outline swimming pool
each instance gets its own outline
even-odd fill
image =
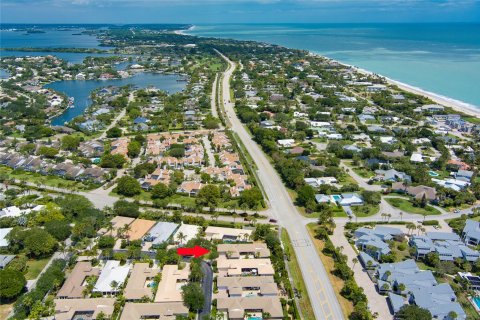
[[[246,319],[251,320],[262,320],[262,317],[249,317]]]
[[[428,174],[433,177],[438,177],[439,175],[439,174],[433,171],[429,171]]]
[[[339,195],[332,195],[333,200],[336,202],[338,202],[342,200],[342,197]]]
[[[480,311],[480,297],[478,296],[474,297],[473,296],[472,300],[476,306],[478,311],[479,309]]]

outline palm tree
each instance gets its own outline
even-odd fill
[[[123,228],[125,237],[130,238],[129,234],[128,234],[131,230],[131,226],[127,224],[125,224]]]
[[[354,269],[356,264],[360,261],[357,260],[359,259],[355,257],[352,259],[353,264],[353,268],[351,269]]]
[[[391,214],[390,214],[385,215],[387,216],[388,220],[389,223],[390,219],[392,216]]]
[[[367,263],[367,269],[371,269],[373,265],[372,259],[371,261],[370,259]]]
[[[109,221],[106,226],[107,235],[108,233],[111,236],[113,236],[114,227],[112,222]]]
[[[113,280],[110,284],[111,287],[113,292],[117,292],[116,291],[119,285],[117,281]]]
[[[178,240],[180,241],[180,245],[182,245],[183,239],[184,241],[187,237],[184,233],[180,231],[177,235]]]
[[[403,211],[400,211],[399,214],[401,218],[401,221],[403,221]]]
[[[236,220],[236,218],[239,216],[235,213],[233,213],[232,216],[234,220],[233,222],[235,226]]]

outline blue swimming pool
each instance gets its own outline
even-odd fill
[[[334,201],[338,202],[342,200],[342,197],[339,195],[332,195],[332,197],[334,200]]]
[[[475,304],[479,310],[480,308],[480,297],[476,296],[478,297],[473,297],[472,299]]]
[[[246,319],[251,320],[262,320],[262,317],[249,317]]]
[[[438,177],[439,175],[439,174],[433,171],[429,171],[428,174],[433,177]]]

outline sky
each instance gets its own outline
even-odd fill
[[[218,23],[332,23],[359,22],[480,22],[480,0],[0,0],[0,23],[172,23],[189,23],[193,24]]]

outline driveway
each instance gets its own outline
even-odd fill
[[[213,287],[213,272],[210,266],[207,262],[203,261],[202,260],[201,267],[203,275],[202,283],[202,287],[204,294],[204,306],[202,310],[199,314],[199,319],[204,319],[205,317],[209,317],[211,310],[212,299]]]

